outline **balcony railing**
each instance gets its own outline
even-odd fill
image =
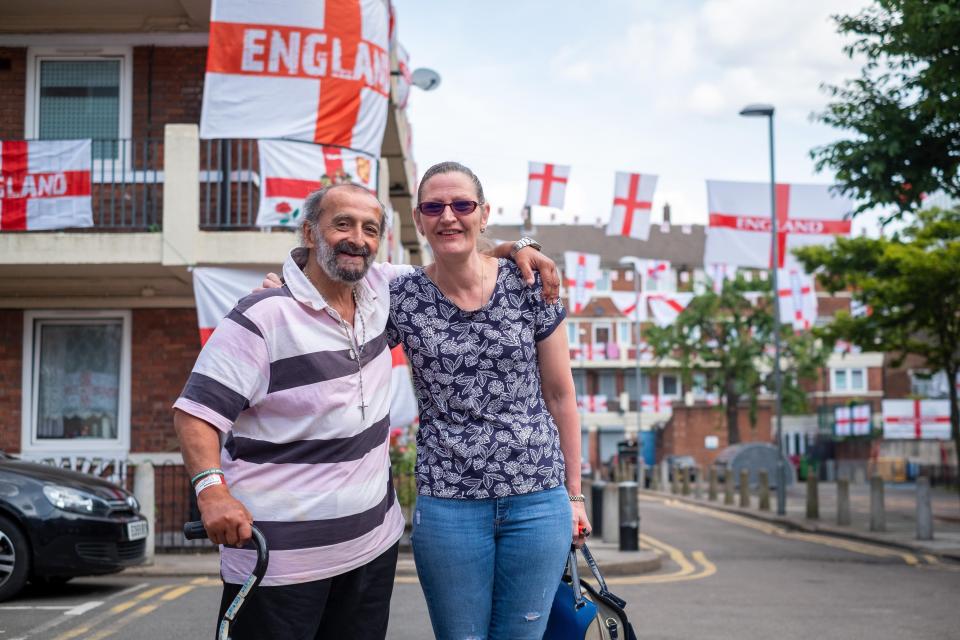
[[[233,139],[229,140],[200,140],[200,199],[200,228],[206,230],[258,230],[256,220],[260,197],[259,160],[256,139]]]
[[[91,195],[94,228],[98,230],[133,231],[158,231],[162,222],[163,172],[162,141],[157,138],[132,139],[94,140],[91,177],[92,185]]]

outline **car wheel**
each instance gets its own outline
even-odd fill
[[[27,540],[17,525],[7,518],[0,516],[0,601],[6,600],[17,594],[25,584],[28,575],[30,558]]]

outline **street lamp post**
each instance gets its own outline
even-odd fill
[[[772,247],[771,279],[773,291],[772,297],[775,323],[774,338],[775,355],[774,366],[776,432],[778,456],[777,469],[777,515],[786,515],[786,471],[784,460],[782,429],[782,389],[780,359],[781,350],[780,335],[781,323],[780,319],[778,275],[779,258],[777,237],[778,229],[778,222],[776,214],[776,194],[774,148],[774,106],[766,104],[751,104],[741,110],[739,115],[747,117],[766,117],[768,121],[770,165],[770,192]]]
[[[633,269],[635,301],[633,323],[635,330],[635,377],[637,396],[636,400],[637,426],[636,442],[637,452],[636,464],[637,482],[640,487],[644,488],[644,478],[640,478],[640,469],[642,418],[642,401],[641,364],[640,360],[642,336],[640,318],[641,288],[641,275],[637,259],[632,257],[624,257],[618,262],[622,265],[628,265]]]

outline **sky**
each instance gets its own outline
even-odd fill
[[[763,102],[775,105],[775,161],[777,182],[830,184],[832,173],[815,171],[810,149],[847,135],[813,121],[812,114],[823,109],[829,99],[819,86],[857,76],[862,62],[850,59],[841,49],[847,40],[836,33],[832,14],[859,12],[867,0],[671,0],[596,0],[592,3],[563,0],[395,0],[399,39],[410,53],[411,67],[429,67],[440,73],[443,83],[433,92],[412,91],[408,111],[413,128],[414,157],[420,173],[436,161],[457,160],[472,168],[480,178],[494,213],[490,223],[518,223],[526,192],[528,160],[572,165],[563,217],[583,222],[609,219],[616,170],[659,175],[652,216],[659,222],[663,204],[669,201],[673,223],[707,223],[706,180],[769,181],[769,156],[766,118],[741,118],[737,112],[748,103]],[[853,232],[877,233],[877,214],[856,218]]]

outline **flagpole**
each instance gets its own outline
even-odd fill
[[[782,387],[780,361],[781,347],[780,333],[781,327],[778,274],[779,258],[779,250],[777,238],[778,230],[778,222],[776,212],[776,193],[774,147],[774,106],[765,104],[746,105],[740,112],[741,117],[765,116],[768,120],[768,128],[770,165],[771,243],[771,279],[773,290],[772,300],[775,324],[774,337],[775,356],[773,367],[775,390],[775,399],[776,433],[778,455],[777,472],[777,515],[786,515],[786,468],[784,462],[782,431]]]
[[[641,345],[642,337],[640,321],[640,275],[637,265],[633,262],[634,276],[635,302],[634,311],[634,323],[636,328],[635,349],[635,372],[637,392],[637,430],[636,439],[637,455],[636,459],[637,479],[638,486],[642,489],[644,488],[644,478],[640,477],[640,470],[644,467],[640,464],[642,436],[642,396],[641,373]]]

